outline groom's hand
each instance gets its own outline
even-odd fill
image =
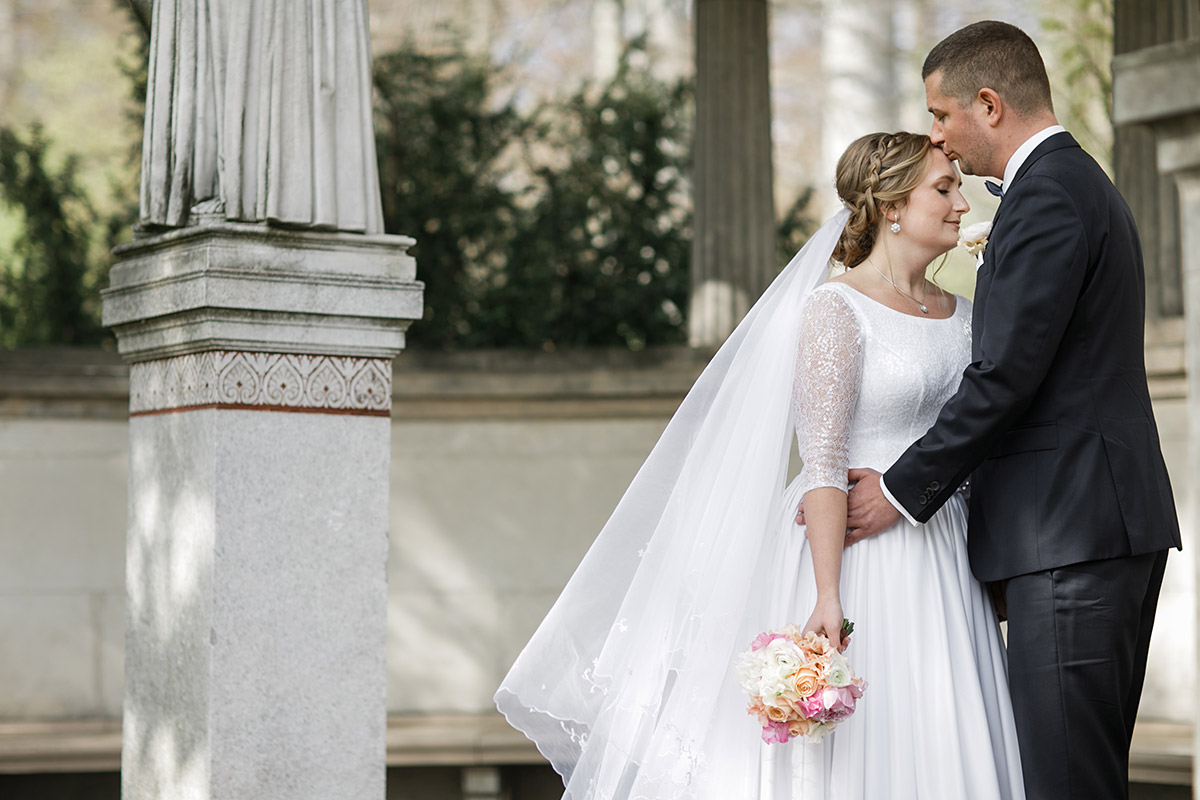
[[[877,535],[888,528],[900,519],[900,513],[885,497],[880,486],[881,474],[873,469],[850,469],[848,476],[850,482],[855,484],[848,494],[847,509],[847,523],[848,531],[845,541],[847,547],[871,536]]]

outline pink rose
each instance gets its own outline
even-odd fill
[[[817,721],[822,721],[821,717],[825,710],[823,698],[823,692],[817,692],[801,700],[798,707],[802,715],[807,719]]]
[[[751,645],[751,650],[756,651],[766,647],[772,641],[776,639],[786,638],[782,634],[771,632],[765,632],[758,635],[753,641]]]
[[[839,722],[854,714],[857,697],[854,690],[849,687],[832,687],[824,690],[821,695],[824,707],[824,711],[820,721],[825,722]]]
[[[767,744],[776,743],[787,743],[790,733],[788,724],[783,722],[773,722],[768,725],[763,726],[762,740]]]
[[[861,697],[862,691],[860,687],[851,685],[844,687],[833,687],[827,688],[802,701],[799,708],[806,718],[818,722],[839,722],[851,716],[855,710],[857,697]]]

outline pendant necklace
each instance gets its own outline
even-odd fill
[[[872,268],[886,280],[899,293],[907,297],[917,304],[923,314],[929,314],[928,308],[924,300],[919,300],[914,296],[900,288],[894,281],[894,280],[880,270],[871,262]]]

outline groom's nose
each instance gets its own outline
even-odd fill
[[[933,145],[940,148],[945,143],[945,137],[941,125],[935,120],[931,125],[930,139]]]

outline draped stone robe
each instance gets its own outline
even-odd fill
[[[144,227],[182,226],[209,219],[268,222],[284,226],[382,234],[383,228],[371,111],[371,65],[366,0],[154,0],[142,169],[140,220]]]

